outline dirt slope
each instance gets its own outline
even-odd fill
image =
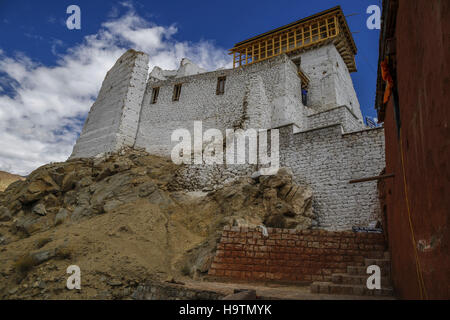
[[[12,174],[4,171],[0,171],[0,192],[4,191],[10,184],[18,180],[25,180],[25,178],[19,175]]]
[[[212,193],[174,191],[169,187],[180,169],[168,159],[150,155],[140,150],[124,150],[119,153],[96,159],[80,159],[46,165],[32,172],[26,180],[13,183],[4,192],[0,192],[0,299],[125,299],[130,297],[138,285],[148,280],[163,281],[170,279],[198,278],[206,275],[224,224],[252,225],[276,223],[293,227],[310,227],[313,220],[310,206],[311,194],[308,189],[298,187],[292,183],[292,178],[286,170],[280,170],[279,175],[271,177],[244,178]],[[81,270],[82,291],[66,289],[66,270],[69,265],[78,265]]]

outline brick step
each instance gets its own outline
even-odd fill
[[[367,266],[348,266],[347,269],[347,274],[351,275],[368,276],[367,271]],[[383,276],[390,277],[391,273],[390,272],[390,267],[386,268],[384,267],[380,267],[381,274],[382,278]]]
[[[377,289],[371,290],[364,285],[340,284],[336,284],[329,282],[313,282],[310,287],[311,293],[336,294],[354,295],[363,296],[381,296],[392,297],[394,293],[392,287],[383,287],[377,291]]]
[[[367,278],[371,275],[351,275],[343,273],[335,273],[337,274],[332,274],[332,277],[331,282],[335,284],[347,284],[362,285],[366,285]],[[381,280],[381,286],[384,287],[389,287],[391,286],[391,282],[389,277],[383,277],[382,275]]]
[[[376,265],[380,267],[381,269],[385,269],[390,268],[391,263],[390,259],[374,259],[366,258],[365,261],[365,266]]]
[[[381,251],[372,251],[365,253],[365,257],[367,258],[376,259],[385,259],[385,252]]]

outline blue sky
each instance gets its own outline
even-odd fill
[[[40,165],[53,161],[64,161],[70,154],[85,117],[99,89],[105,73],[129,46],[144,51],[150,55],[150,67],[158,65],[166,69],[175,69],[183,56],[210,70],[230,65],[231,59],[225,52],[237,42],[340,4],[348,22],[358,48],[356,59],[358,72],[351,74],[364,116],[375,117],[374,103],[378,50],[379,31],[366,28],[366,8],[371,5],[381,5],[381,0],[372,0],[256,1],[227,2],[223,1],[139,1],[65,0],[45,1],[0,0],[0,169],[25,175]],[[81,30],[68,30],[65,23],[68,16],[66,9],[71,3],[81,7]]]

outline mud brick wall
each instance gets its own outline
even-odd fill
[[[225,227],[212,264],[208,274],[212,277],[251,281],[282,281],[297,282],[330,281],[332,273],[345,273],[348,266],[364,266],[364,258],[382,258],[385,248],[384,235],[371,233],[356,233],[347,231],[339,232],[320,230],[300,230],[268,228],[268,237],[264,237],[260,229],[241,227]]]

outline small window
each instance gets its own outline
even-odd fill
[[[182,84],[176,84],[174,87],[173,95],[173,99],[171,100],[175,101],[179,101],[179,99],[180,97]]]
[[[151,104],[153,104],[157,103],[158,95],[159,97],[159,92],[160,88],[158,87],[154,87],[152,90],[152,97]]]
[[[219,77],[217,81],[217,85],[216,92],[217,95],[223,95],[225,90],[225,84],[226,78],[224,75],[223,77]]]

